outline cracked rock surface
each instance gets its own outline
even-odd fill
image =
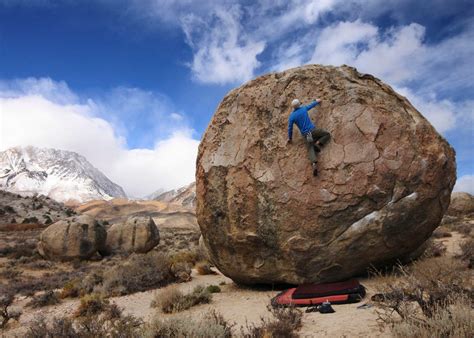
[[[217,109],[200,144],[197,163],[197,218],[211,259],[222,273],[240,283],[292,283],[335,281],[363,272],[371,265],[377,265],[407,255],[419,247],[438,225],[449,204],[451,191],[455,182],[455,154],[449,144],[411,104],[387,85],[372,76],[358,73],[354,68],[309,65],[259,77],[228,93]],[[319,177],[313,177],[303,138],[295,125],[292,145],[286,145],[288,116],[291,110],[290,101],[295,98],[306,104],[319,97],[323,102],[309,113],[316,126],[328,130],[333,137],[318,156]]]

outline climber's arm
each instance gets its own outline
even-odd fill
[[[313,108],[321,102],[321,100],[319,99],[317,99],[310,104],[305,107],[308,111],[309,110]]]

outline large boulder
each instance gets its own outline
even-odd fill
[[[92,216],[85,215],[71,217],[52,224],[41,233],[38,245],[38,250],[41,255],[46,258],[56,260],[88,259],[98,252],[102,251],[104,248],[107,234],[105,228],[97,221]]]
[[[153,249],[155,246],[159,244],[160,238],[158,228],[151,217],[132,216],[128,218],[126,222],[113,224],[107,231],[106,250],[105,252],[109,254],[114,253],[146,253]]]
[[[405,256],[419,247],[439,224],[448,205],[455,180],[455,153],[448,143],[412,105],[390,87],[372,76],[359,74],[354,68],[310,65],[259,77],[228,93],[217,109],[200,143],[197,162],[197,218],[207,248],[213,262],[223,274],[240,283],[301,283],[339,280],[364,271],[367,267]],[[304,141],[295,127],[293,144],[287,145],[287,124],[291,101],[298,97],[304,104],[321,97],[323,103],[310,113],[317,126],[330,131],[332,138],[319,156],[319,176],[313,177]]]
[[[474,196],[466,192],[454,192],[451,196],[451,202],[449,207],[446,213],[451,216],[466,216],[470,215],[474,213]]]

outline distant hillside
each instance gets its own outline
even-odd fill
[[[0,189],[26,196],[41,194],[62,202],[72,201],[81,203],[86,201],[100,199],[108,200],[119,197],[126,197],[125,193],[121,187],[110,180],[101,172],[90,164],[86,158],[74,152],[29,146],[11,148],[0,153]]]
[[[59,220],[69,217],[75,213],[72,209],[68,208],[61,203],[55,201],[45,196],[38,196],[28,197],[0,190],[0,228],[1,230],[1,225],[25,223],[30,224],[39,224],[48,225]]]
[[[196,204],[196,183],[194,182],[186,186],[175,190],[172,190],[159,194],[153,198],[153,200],[175,204],[181,205],[181,206],[189,208],[195,208]]]

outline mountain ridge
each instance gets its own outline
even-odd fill
[[[32,196],[37,194],[44,195],[61,202],[75,202],[82,203],[86,201],[97,199],[109,200],[113,198],[125,198],[126,194],[122,188],[104,175],[101,171],[96,168],[83,156],[77,153],[70,151],[30,146],[22,147],[18,146],[0,152],[0,189],[26,196]]]

